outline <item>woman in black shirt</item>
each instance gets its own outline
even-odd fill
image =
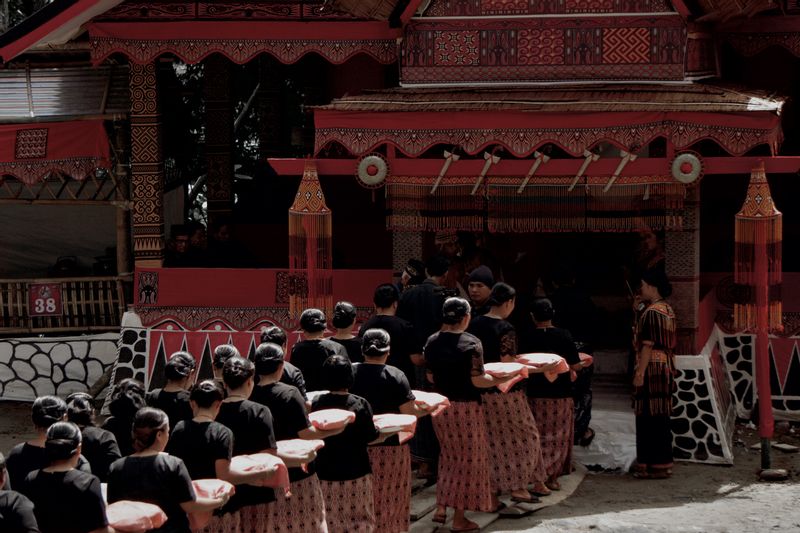
[[[310,308],[303,311],[300,318],[300,325],[303,335],[303,339],[292,346],[290,361],[302,372],[305,381],[307,390],[312,391],[324,390],[321,377],[322,366],[330,355],[347,355],[346,349],[342,345],[324,337],[326,326],[326,319],[322,310]]]
[[[32,472],[25,478],[24,491],[34,504],[34,510],[41,533],[111,533],[106,516],[100,481],[96,476],[76,469],[81,452],[82,437],[80,430],[75,424],[68,422],[57,422],[48,429],[45,445],[49,466]]]
[[[144,391],[144,385],[136,379],[127,378],[120,381],[114,388],[109,405],[110,416],[104,422],[101,427],[113,433],[117,442],[120,452],[123,457],[133,453],[132,430],[133,420],[138,410],[145,406]]]
[[[481,404],[481,389],[493,387],[506,381],[484,374],[481,340],[466,332],[470,319],[470,305],[463,298],[448,298],[443,305],[443,324],[440,331],[430,336],[424,349],[424,356],[429,378],[437,392],[449,398],[451,406],[432,420],[441,447],[437,486],[437,510],[433,521],[445,523],[447,507],[454,507],[453,531],[477,531],[478,525],[466,519],[465,510],[492,512],[501,508],[491,482],[489,452],[484,413]]]
[[[294,365],[288,361],[284,361],[284,369],[279,382],[296,387],[305,401],[307,401],[307,395],[305,379],[301,371]],[[262,331],[260,338],[261,344],[270,343],[278,345],[286,354],[287,348],[287,336],[285,331],[281,328],[277,326],[271,326]]]
[[[16,491],[0,489],[0,530],[4,533],[40,533],[34,512],[33,504],[27,497]],[[0,452],[0,487],[4,487],[7,476],[5,457]]]
[[[421,417],[430,413],[417,405],[406,376],[400,369],[386,364],[392,340],[387,332],[381,329],[369,329],[364,332],[362,350],[366,362],[354,365],[354,382],[349,392],[367,400],[371,406],[374,414],[401,413]],[[400,444],[398,437],[392,436],[379,445],[370,446],[368,450],[373,476],[373,496],[376,518],[376,531],[388,533],[400,533],[408,530],[411,489],[411,462],[408,444]]]
[[[194,359],[189,353],[180,351],[172,354],[166,364],[164,372],[168,384],[162,389],[154,389],[147,393],[146,400],[149,406],[162,410],[167,414],[171,428],[176,427],[177,423],[182,420],[192,419],[192,411],[190,406],[188,389],[193,385],[195,377],[196,363]]]
[[[133,444],[135,452],[130,456],[115,461],[109,468],[107,498],[109,503],[124,500],[140,501],[154,504],[160,507],[168,517],[166,523],[151,533],[190,533],[187,512],[208,512],[219,508],[226,503],[226,498],[205,498],[196,496],[186,466],[180,458],[164,453],[169,437],[170,430],[167,416],[164,412],[153,408],[146,407],[138,410],[133,423]]]
[[[223,401],[223,390],[215,380],[205,380],[195,385],[190,394],[190,400],[194,415],[192,419],[182,421],[172,430],[166,452],[183,460],[192,480],[207,479],[221,479],[236,485],[260,482],[272,476],[275,472],[259,472],[235,474],[230,471],[234,442],[234,435],[230,429],[215,421]],[[239,511],[224,512],[217,510],[214,517],[204,529],[204,533],[238,533],[241,525],[241,520]]]
[[[329,339],[343,346],[346,351],[351,363],[360,362],[364,360],[362,353],[362,339],[352,333],[357,316],[357,312],[355,307],[350,303],[342,300],[335,305],[332,321],[332,326],[336,329],[336,333]]]
[[[325,431],[314,428],[309,422],[305,401],[297,388],[280,381],[284,368],[284,351],[279,345],[271,343],[263,343],[255,349],[254,361],[259,380],[250,397],[251,400],[267,407],[273,415],[273,420],[276,440],[305,439],[322,439],[340,433],[342,429]],[[298,467],[290,468],[289,473],[291,484],[291,497],[287,498],[281,491],[277,492],[272,514],[272,525],[274,533],[291,533],[299,531],[306,533],[323,533],[327,530],[324,501],[319,480],[312,461],[305,469]]]
[[[55,396],[40,396],[34,402],[31,409],[31,417],[36,433],[36,437],[13,447],[6,460],[7,472],[5,483],[5,488],[23,491],[23,481],[30,472],[41,469],[47,466],[49,462],[46,455],[45,444],[47,431],[54,423],[66,420],[67,404],[63,399]],[[78,469],[91,473],[90,465],[83,456],[79,456]]]
[[[277,449],[272,416],[268,408],[249,400],[254,386],[255,367],[251,361],[240,357],[233,357],[226,362],[223,371],[223,377],[228,395],[223,401],[215,420],[231,430],[234,436],[233,456],[259,453],[268,453],[277,454]],[[249,533],[265,533],[271,530],[272,505],[275,500],[275,491],[271,488],[245,484],[237,487],[237,491],[226,510],[240,510],[242,527],[242,531]]]
[[[74,423],[81,429],[82,437],[82,453],[89,462],[93,473],[102,482],[106,481],[108,469],[111,463],[120,458],[121,454],[114,433],[95,426],[95,411],[92,397],[86,392],[77,392],[68,396],[67,401],[68,410],[67,415],[68,420]]]
[[[492,455],[492,485],[502,494],[510,492],[512,501],[532,503],[538,501],[526,488],[533,483],[535,493],[545,493],[549,491],[544,485],[545,477],[541,462],[540,438],[536,423],[529,408],[525,392],[525,382],[523,381],[504,394],[496,388],[484,389],[482,397],[490,449],[494,451]],[[498,283],[493,286],[488,302],[489,309],[486,314],[472,318],[467,331],[480,339],[483,348],[484,362],[515,362],[517,355],[517,339],[514,327],[506,320],[514,309],[516,292],[514,288],[504,283]]]
[[[325,447],[320,450],[316,463],[326,507],[326,517],[329,533],[375,533],[375,516],[372,489],[372,478],[367,445],[383,440],[372,420],[372,409],[365,399],[347,392],[354,382],[352,366],[347,356],[338,355],[327,358],[322,369],[322,385],[331,392],[313,399],[311,412],[326,409],[342,409],[356,413],[355,421],[347,426],[342,433],[325,439]]]
[[[546,487],[557,491],[560,487],[557,477],[570,472],[574,430],[574,402],[572,398],[572,384],[569,373],[560,373],[552,383],[542,373],[536,373],[529,378],[527,391],[529,404],[541,436],[541,446],[544,470],[547,477]],[[547,298],[534,301],[532,314],[535,324],[535,329],[522,338],[521,352],[526,353],[536,352],[553,353],[564,357],[573,370],[579,370],[581,365],[578,351],[568,330],[552,326],[554,314],[552,304]]]

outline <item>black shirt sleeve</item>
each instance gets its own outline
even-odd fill
[[[40,533],[40,532],[35,516],[33,503],[26,497],[19,493],[11,491],[3,491],[0,495],[0,531],[18,533]]]
[[[108,525],[106,514],[105,505],[102,493],[100,481],[95,475],[88,488],[84,505],[82,506],[81,513],[84,518],[84,523],[87,527],[88,532],[99,529]]]
[[[570,366],[580,363],[580,358],[578,350],[575,344],[572,336],[568,330],[563,330],[564,346],[564,351],[563,355],[567,361]]]
[[[196,498],[191,478],[185,465],[181,459],[175,458],[174,475],[170,477],[170,493],[174,496],[174,500],[179,503],[194,501]]]
[[[358,434],[366,444],[378,438],[379,432],[374,424],[372,410],[368,402],[362,400],[356,412],[356,419],[355,423]]]
[[[472,353],[471,355],[472,359],[471,376],[481,376],[484,374],[483,357],[483,350],[482,346],[479,341],[472,345]]]

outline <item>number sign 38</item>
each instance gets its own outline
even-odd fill
[[[29,297],[28,316],[57,316],[62,315],[63,309],[61,295],[61,285],[57,283],[52,283],[48,284],[29,284]]]

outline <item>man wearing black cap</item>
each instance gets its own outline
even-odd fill
[[[486,265],[481,265],[471,271],[467,278],[468,284],[468,290],[473,317],[485,315],[490,310],[489,299],[494,282],[492,271]]]
[[[411,258],[408,262],[401,276],[400,281],[397,287],[400,293],[422,283],[425,279],[425,265],[421,260]]]
[[[324,338],[324,333],[326,326],[326,316],[321,310],[312,308],[304,310],[300,318],[300,325],[304,339],[292,346],[291,359],[292,363],[301,371],[305,381],[307,390],[311,391],[322,390],[321,381],[322,365],[330,355],[341,355],[348,357],[344,346]]]

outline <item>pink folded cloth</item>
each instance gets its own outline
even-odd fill
[[[503,378],[514,375],[513,378],[497,386],[500,391],[504,393],[509,392],[514,385],[519,382],[528,377],[529,370],[527,366],[521,363],[513,362],[495,362],[484,364],[484,371],[491,376],[499,378]]]
[[[323,409],[309,414],[309,419],[311,423],[315,428],[323,430],[339,429],[345,427],[346,425],[355,421],[355,413],[341,409]]]
[[[579,354],[582,369],[583,368],[593,365],[593,358],[591,355],[581,352]],[[570,370],[570,377],[573,382],[577,380],[577,372],[573,370]]]
[[[218,479],[202,479],[198,480],[193,480],[192,483],[196,496],[208,498],[218,498],[227,495],[228,498],[235,493],[235,486],[226,481]],[[191,530],[197,530],[205,528],[211,520],[213,515],[213,511],[199,512],[187,513]]]
[[[114,529],[122,532],[139,533],[161,527],[167,520],[166,514],[156,505],[148,503],[135,501],[121,500],[108,505],[106,508],[106,513],[109,524]]]
[[[260,472],[272,470],[277,466],[277,471],[275,475],[261,482],[253,483],[255,485],[276,488],[283,488],[289,495],[289,488],[290,484],[289,480],[288,469],[282,460],[278,457],[269,453],[258,453],[246,455],[236,456],[231,459],[230,470],[233,473],[241,473]]]
[[[545,377],[552,383],[556,380],[558,374],[569,372],[569,366],[564,358],[556,354],[548,353],[530,353],[518,355],[518,360],[524,364],[532,367],[537,368],[554,363],[558,363],[555,369],[544,373]]]
[[[449,399],[442,395],[434,392],[429,392],[416,390],[412,390],[416,402],[428,408],[436,408],[430,415],[434,417],[438,415],[450,406],[450,402]]]
[[[308,440],[302,439],[290,439],[277,442],[277,450],[279,457],[294,460],[302,463],[301,468],[307,472],[307,464],[315,459],[316,453],[319,449],[323,448],[325,444],[323,440],[319,439]]]
[[[389,432],[398,431],[399,440],[401,444],[407,442],[414,434],[417,421],[417,417],[413,415],[401,414],[388,413],[384,414],[378,414],[373,416],[373,421],[376,428],[381,432]]]

